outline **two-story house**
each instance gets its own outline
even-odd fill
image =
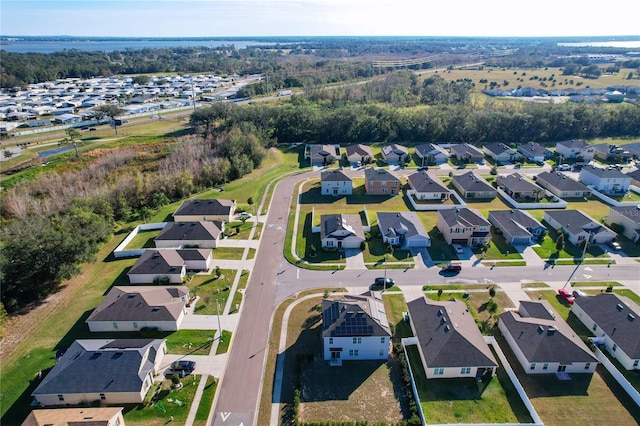
[[[624,194],[628,191],[631,184],[631,177],[626,175],[616,168],[611,167],[607,168],[602,168],[589,165],[583,167],[580,173],[580,181],[584,184],[600,192],[612,194]]]
[[[322,172],[320,176],[321,180],[321,194],[324,195],[338,196],[345,195],[351,195],[353,191],[353,180],[340,170],[327,170]]]
[[[384,195],[391,196],[399,194],[401,190],[401,180],[389,171],[383,169],[367,168],[365,171],[365,189],[367,195]]]
[[[491,237],[490,228],[491,224],[479,212],[466,208],[454,208],[456,209],[438,210],[437,227],[442,234],[447,244],[457,244],[469,246],[489,244]]]
[[[562,155],[562,158],[567,159],[573,159],[586,162],[593,160],[595,150],[593,147],[582,140],[568,140],[566,141],[557,142],[556,147],[556,154]]]

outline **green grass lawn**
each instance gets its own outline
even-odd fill
[[[213,250],[213,254],[214,264],[216,259],[233,260],[241,260],[244,253],[245,248],[233,247],[218,247]]]
[[[251,220],[248,220],[244,222],[232,222],[225,225],[225,229],[230,229],[227,238],[234,239],[249,239],[250,232],[252,228],[255,223]],[[261,232],[263,225],[261,222],[256,225],[256,233]]]
[[[502,260],[511,259],[515,260],[522,259],[522,257],[513,246],[508,243],[503,236],[495,232],[495,228],[491,227],[491,233],[492,237],[487,250],[483,255],[481,248],[477,247],[472,248],[473,253],[480,258],[482,257],[487,260]]]
[[[242,302],[243,296],[243,292],[237,290],[245,289],[248,281],[249,275],[248,271],[244,270],[240,277],[236,291],[234,294],[232,303],[230,313],[237,313]]]
[[[222,339],[220,340],[216,349],[216,355],[224,354],[228,351],[232,336],[232,332],[223,329],[222,334]]]
[[[152,398],[154,404],[146,406],[142,404],[130,405],[124,405],[124,419],[127,424],[140,425],[166,425],[172,417],[175,424],[185,424],[199,381],[199,376],[191,375],[181,379],[182,388],[178,389],[171,389],[171,380],[164,380],[161,384],[158,389],[156,398]]]
[[[232,286],[236,271],[230,270],[222,269],[220,278],[216,277],[215,274],[209,275],[196,275],[188,285],[191,293],[200,297],[196,304],[195,311],[196,314],[217,314],[217,308],[216,301],[219,301],[221,311],[223,310],[229,295],[231,286]]]
[[[161,231],[159,228],[155,230],[149,230],[139,231],[133,239],[128,243],[124,250],[129,250],[147,248],[155,248],[154,240],[158,235]]]
[[[548,229],[548,233],[538,245],[533,247],[534,251],[543,259],[578,259],[582,257],[583,249],[582,247],[577,247],[565,239],[565,245],[563,250],[557,251],[556,248],[557,232],[553,229]],[[586,258],[599,258],[597,257],[609,258],[601,248],[594,244],[592,244],[587,250],[584,256]]]
[[[215,393],[217,389],[217,379],[213,376],[207,376],[207,379],[196,414],[195,419],[193,426],[205,426],[212,404]]]
[[[208,355],[213,338],[214,338],[215,330],[179,330],[179,331],[169,334],[166,338],[167,349],[168,353],[176,355]]]

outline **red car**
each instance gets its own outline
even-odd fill
[[[572,305],[574,302],[574,297],[569,291],[562,288],[560,289],[558,289],[558,293],[568,304]]]

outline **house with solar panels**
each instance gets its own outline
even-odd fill
[[[322,324],[323,356],[331,365],[340,366],[343,360],[384,360],[388,359],[391,332],[382,300],[376,297],[360,296],[347,296],[338,300],[324,299],[322,305]]]

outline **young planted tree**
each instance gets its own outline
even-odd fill
[[[66,141],[70,142],[73,146],[75,150],[76,157],[79,157],[78,146],[77,147],[78,139],[79,139],[81,135],[80,131],[75,128],[71,127],[66,129],[65,132],[67,135]]]
[[[556,242],[556,252],[558,252],[562,251],[565,247],[565,237],[563,232],[561,231],[563,230],[558,230],[558,236]]]

